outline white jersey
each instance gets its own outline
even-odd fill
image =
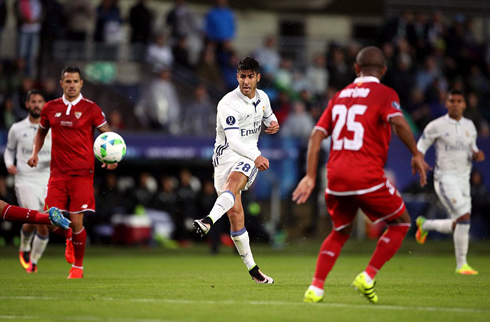
[[[448,175],[455,176],[469,180],[472,165],[473,153],[479,150],[476,144],[477,131],[472,121],[463,117],[458,121],[450,118],[447,114],[429,123],[424,130],[423,134],[417,144],[418,150],[425,155],[430,146],[434,144],[436,152],[436,162],[434,172],[434,177],[437,181],[443,176]]]
[[[215,146],[213,158],[213,162],[214,166],[218,166],[221,161],[229,159],[231,157],[242,156],[254,161],[261,153],[258,148],[257,144],[261,130],[262,122],[268,127],[272,121],[278,121],[273,113],[268,96],[264,91],[257,89],[255,97],[250,99],[241,93],[238,87],[224,96],[218,104],[217,113],[217,121]]]
[[[39,153],[39,161],[37,167],[32,168],[27,164],[32,152],[34,138],[40,124],[32,124],[27,116],[27,118],[12,125],[9,131],[8,136],[7,145],[4,156],[5,166],[8,167],[16,163],[17,173],[15,176],[15,184],[24,183],[38,185],[45,187],[49,179],[50,173],[51,149],[51,132],[49,131],[47,135],[42,148]]]

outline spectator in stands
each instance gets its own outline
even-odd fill
[[[138,187],[134,190],[133,195],[135,199],[135,203],[138,205],[142,205],[146,208],[152,208],[155,198],[158,187],[158,184],[155,178],[148,172],[144,172],[140,174],[138,181]]]
[[[213,136],[215,131],[216,115],[216,110],[215,105],[210,102],[206,86],[204,84],[200,84],[195,87],[193,99],[184,107],[184,119],[182,128],[182,132],[187,135],[206,136]]]
[[[42,4],[40,0],[18,0],[15,4],[15,10],[18,22],[18,46],[17,57],[24,59],[26,62],[24,73],[27,76],[34,76],[35,72],[35,64],[38,56],[39,50],[40,37],[43,9]]]
[[[293,60],[287,57],[283,57],[281,61],[280,67],[277,71],[275,75],[274,84],[276,88],[280,91],[284,91],[292,94],[293,72]]]
[[[315,125],[314,121],[310,114],[306,111],[306,107],[304,103],[300,101],[296,101],[292,103],[292,110],[281,127],[281,136],[286,137],[292,137],[301,139],[305,142],[307,142],[312,130]]]
[[[383,42],[391,42],[396,45],[398,39],[407,37],[407,31],[413,17],[411,10],[404,10],[401,15],[393,19],[386,24],[383,29]]]
[[[408,104],[408,100],[410,99],[411,92],[415,85],[415,78],[412,71],[411,72],[412,61],[411,57],[407,53],[402,53],[396,57],[396,66],[393,70],[393,72],[389,74],[394,76],[391,79],[392,83],[386,85],[390,86],[398,93],[400,101],[401,106],[403,107]]]
[[[221,68],[221,72],[225,85],[227,91],[231,91],[238,87],[237,74],[237,65],[240,60],[236,52],[232,49],[227,56],[227,62]]]
[[[23,77],[21,85],[17,90],[12,93],[13,105],[13,110],[16,118],[16,122],[21,120],[27,117],[28,112],[25,106],[26,98],[27,93],[34,88],[34,80],[29,77]]]
[[[3,103],[0,109],[1,112],[0,117],[0,128],[6,130],[10,128],[16,121],[16,119],[13,106],[13,101],[11,97],[6,97],[3,101]],[[1,199],[4,200],[6,199]]]
[[[98,59],[109,60],[113,60],[117,58],[118,49],[118,45],[124,40],[124,36],[122,28],[122,20],[119,8],[117,4],[118,0],[103,0],[96,10],[96,24],[95,28],[94,39],[97,43],[97,51],[96,55]]]
[[[333,47],[330,52],[331,60],[329,65],[330,79],[330,86],[332,86],[340,89],[350,84],[355,77],[355,72],[353,71],[353,67],[347,65],[345,61],[345,55],[343,51],[339,48]]]
[[[427,33],[427,39],[429,44],[431,48],[435,48],[439,46],[441,42],[445,42],[446,28],[443,22],[443,16],[440,11],[436,11],[433,13],[432,20],[426,25]]]
[[[44,18],[42,23],[41,32],[41,47],[42,53],[41,58],[47,54],[51,55],[52,51],[52,46],[53,42],[61,39],[63,35],[65,30],[64,9],[62,5],[56,0],[44,0],[43,3],[44,11],[43,9]],[[47,57],[48,59],[51,57]]]
[[[426,126],[433,118],[432,118],[429,105],[425,101],[424,93],[420,89],[416,88],[412,88],[412,90],[409,101],[404,105],[402,106],[404,110],[406,110],[410,115],[413,121],[416,125],[419,132],[423,130]]]
[[[65,2],[65,19],[67,23],[67,31],[66,38],[68,41],[85,42],[89,30],[91,26],[94,13],[90,5],[89,0],[73,0]]]
[[[425,61],[423,69],[419,70],[416,76],[416,84],[419,89],[424,92],[429,89],[432,83],[433,85],[434,80],[441,77],[441,71],[437,67],[434,57],[428,56]]]
[[[159,32],[155,37],[155,40],[148,48],[147,58],[146,59],[150,66],[153,72],[157,72],[163,69],[170,69],[172,66],[174,61],[174,57],[171,49],[167,42],[167,38],[163,32]]]
[[[255,50],[252,55],[256,60],[260,62],[261,68],[261,73],[263,77],[265,73],[266,74],[274,74],[278,70],[281,60],[281,58],[276,47],[275,36],[269,35],[264,37],[263,45]]]
[[[315,95],[317,99],[322,95],[328,86],[329,79],[329,75],[326,66],[326,56],[322,53],[317,53],[313,59],[313,63],[308,66],[306,72],[306,78],[309,84],[309,88],[314,96]]]
[[[47,77],[43,82],[43,91],[45,98],[46,101],[49,101],[58,98],[62,96],[62,91],[60,94],[60,87],[58,82],[55,78],[51,77]]]
[[[480,131],[481,126],[482,118],[479,108],[479,99],[475,92],[469,92],[467,98],[467,106],[463,113],[464,117],[465,117],[471,120],[474,124],[478,132],[479,131]]]
[[[180,130],[179,118],[181,109],[179,101],[175,87],[171,80],[171,71],[168,69],[162,69],[156,78],[155,78],[148,84],[142,85],[144,89],[141,99],[135,107],[135,114],[143,126],[149,129],[153,129],[160,130],[166,133],[177,135]]]
[[[181,39],[186,39],[189,55],[189,61],[191,65],[196,64],[199,57],[199,53],[202,49],[202,36],[197,17],[187,5],[186,0],[176,0],[173,9],[166,15],[166,25],[171,29],[171,37],[170,41],[172,47],[176,46]]]
[[[123,130],[126,128],[121,111],[117,109],[114,109],[109,112],[107,120],[110,126],[113,131],[118,131]]]
[[[2,36],[3,30],[6,24],[7,16],[7,11],[6,0],[0,0],[0,53],[1,51],[1,46]]]
[[[429,52],[430,50],[427,40],[427,20],[426,15],[422,12],[416,12],[414,22],[408,26],[407,33],[407,39],[411,46],[415,49],[416,53],[416,58],[418,62],[422,62]]]
[[[290,97],[288,92],[283,90],[284,91],[280,91],[276,101],[272,104],[274,113],[278,119],[278,123],[281,124],[285,121],[292,108],[291,106]]]
[[[177,197],[176,188],[178,184],[178,180],[174,177],[169,175],[166,175],[161,178],[160,183],[160,189],[157,194],[156,201],[156,208],[166,212],[173,216],[176,212],[177,207]],[[176,221],[174,217],[174,222]]]
[[[183,67],[190,68],[192,67],[190,60],[190,56],[189,54],[187,38],[183,37],[182,37],[177,40],[177,41],[176,45],[172,47],[172,53],[176,64]]]
[[[177,190],[178,202],[178,209],[180,214],[177,226],[181,226],[182,230],[177,239],[180,245],[184,247],[189,245],[189,234],[188,230],[192,225],[193,220],[202,216],[202,214],[198,210],[198,198],[201,187],[200,181],[195,177],[189,169],[185,168],[179,172],[179,186]]]
[[[197,74],[200,80],[214,86],[221,91],[225,91],[225,88],[221,74],[220,68],[216,60],[215,50],[213,45],[208,44],[203,51],[201,59],[197,66]]]
[[[146,0],[138,0],[137,4],[133,6],[130,10],[129,19],[131,30],[131,41],[133,57],[132,58],[139,61],[144,59],[144,56],[146,52],[146,48],[150,39],[152,28],[153,16],[149,9],[146,5]]]
[[[225,41],[229,41],[234,39],[236,30],[235,21],[235,16],[233,12],[229,7],[228,0],[216,0],[216,6],[207,12],[205,19],[205,33],[208,40],[214,42],[218,45]]]

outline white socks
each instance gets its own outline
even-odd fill
[[[453,223],[452,219],[436,219],[434,220],[427,220],[423,223],[422,228],[424,230],[431,231],[435,231],[446,234],[451,234],[453,231],[452,227]]]
[[[248,233],[245,227],[239,231],[235,232],[231,232],[231,237],[234,243],[237,250],[248,270],[252,269],[256,265],[254,261],[250,246],[250,241]]]
[[[26,235],[23,229],[21,227],[20,234],[20,251],[25,252],[30,252],[31,250],[31,243],[35,234],[34,235],[34,230],[30,235]]]
[[[40,236],[36,234],[33,241],[32,248],[31,257],[31,263],[36,264],[43,254],[46,248],[49,241],[49,235],[45,236]]]
[[[455,254],[457,265],[457,269],[460,269],[463,265],[467,263],[466,259],[468,250],[470,223],[456,223],[456,226],[454,232],[453,238],[455,250]]]
[[[324,296],[324,290],[312,285],[311,284],[308,288],[308,290],[311,290],[317,295],[315,296],[322,297]]]
[[[208,217],[210,217],[213,222],[214,223],[222,217],[226,212],[232,208],[235,202],[235,197],[233,193],[231,191],[227,190],[222,193],[217,199]]]

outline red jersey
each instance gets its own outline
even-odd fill
[[[106,123],[105,117],[101,109],[93,102],[84,98],[80,94],[79,98],[72,102],[67,101],[64,97],[47,102],[41,113],[40,125],[43,129],[47,129],[51,128],[53,149],[52,147],[51,172],[51,177],[70,176],[86,176],[93,175],[94,167],[94,156],[93,151],[94,133],[94,129],[100,127]]]
[[[401,111],[398,96],[394,90],[381,84],[376,77],[369,76],[359,78],[339,92],[331,99],[328,106],[317,123],[315,128],[323,131],[332,138],[331,148],[327,168],[328,187],[327,192],[334,195],[351,195],[362,194],[376,190],[382,187],[385,183],[383,168],[386,162],[391,134],[390,118],[397,115],[403,115]]]

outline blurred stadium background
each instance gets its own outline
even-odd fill
[[[224,93],[237,86],[235,75],[237,61],[248,54],[256,57],[262,65],[261,89],[267,92],[282,126],[279,135],[261,138],[262,153],[271,160],[271,169],[260,174],[252,190],[245,194],[248,230],[254,238],[281,248],[288,241],[325,236],[330,228],[323,200],[324,174],[320,175],[316,196],[302,207],[291,204],[290,193],[304,172],[306,144],[309,133],[334,93],[354,79],[353,61],[360,47],[373,44],[382,48],[388,60],[389,70],[383,81],[398,92],[405,115],[417,137],[428,121],[445,114],[444,97],[449,88],[463,89],[467,94],[468,108],[464,114],[475,123],[479,132],[479,145],[490,158],[490,2],[486,0],[459,1],[427,0],[375,0],[371,1],[337,0],[196,1],[76,0],[30,0],[31,13],[20,10],[18,1],[0,0],[0,149],[4,150],[9,126],[27,115],[23,102],[28,90],[36,88],[44,91],[49,100],[60,96],[59,73],[64,65],[75,64],[81,66],[85,81],[82,94],[102,107],[113,130],[121,134],[128,145],[127,156],[114,173],[98,169],[95,176],[97,213],[87,217],[87,228],[91,244],[160,245],[168,247],[185,247],[201,242],[189,233],[189,223],[207,214],[214,201],[211,157],[213,149],[216,104]],[[395,136],[385,171],[403,194],[412,217],[423,215],[433,218],[446,216],[430,185],[422,190],[410,172],[410,155]],[[481,241],[490,235],[490,168],[486,162],[475,164],[472,179],[473,214],[472,239]],[[13,180],[2,165],[0,169],[0,198],[14,204]],[[357,238],[377,238],[384,227],[370,226],[360,215],[356,231]],[[14,244],[20,227],[2,221],[0,244]],[[228,244],[226,222],[210,236],[212,252],[218,252],[220,243]],[[427,159],[434,165],[434,154],[432,150]],[[26,24],[26,14],[36,22]],[[324,157],[329,155],[326,141]],[[430,238],[444,238],[433,233]]]

